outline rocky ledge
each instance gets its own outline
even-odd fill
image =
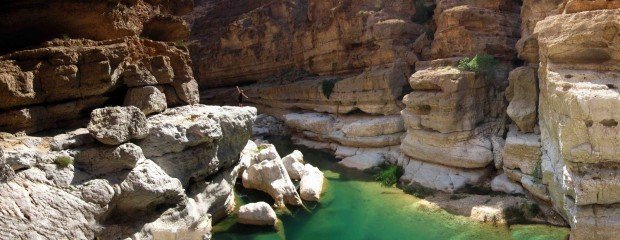
[[[162,113],[147,117],[135,107],[115,107],[94,110],[88,129],[83,128],[50,137],[18,136],[9,136],[0,141],[0,166],[2,178],[0,185],[0,239],[40,239],[44,238],[61,239],[114,239],[128,237],[140,239],[197,239],[210,237],[211,222],[231,212],[234,208],[233,187],[240,169],[239,154],[251,136],[253,122],[256,116],[256,109],[249,107],[242,108],[195,105],[167,109]],[[117,121],[127,117],[132,121]]]

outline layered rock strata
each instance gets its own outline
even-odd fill
[[[416,38],[425,31],[423,25],[411,21],[416,14],[415,6],[406,1],[371,1],[367,0],[349,1],[328,1],[312,0],[308,1],[292,0],[266,2],[260,1],[249,3],[237,0],[224,3],[208,0],[198,4],[197,11],[186,18],[192,23],[192,32],[190,38],[193,42],[190,46],[193,56],[194,69],[202,87],[215,87],[243,85],[265,79],[274,74],[295,69],[318,75],[332,75],[356,72],[376,66],[398,62],[405,62],[411,65],[418,59],[411,50]]]
[[[197,105],[170,109],[147,119],[148,133],[143,139],[120,144],[101,143],[93,137],[97,133],[83,128],[51,137],[37,137],[27,136],[6,138],[0,141],[2,166],[9,166],[2,171],[11,172],[0,183],[0,230],[0,238],[11,239],[38,239],[59,238],[82,239],[132,237],[140,239],[210,238],[211,221],[222,217],[234,209],[233,187],[240,169],[238,155],[251,135],[252,123],[256,115],[255,108],[218,107]],[[99,116],[100,120],[113,119],[113,115]],[[125,135],[118,128],[114,133]]]
[[[524,1],[522,11],[522,37],[516,45],[519,57],[527,64],[511,72],[508,114],[515,124],[508,134],[504,156],[504,168],[509,178],[520,183],[529,193],[537,198],[551,202],[556,210],[571,224],[572,239],[613,239],[618,233],[618,202],[616,198],[617,166],[613,159],[617,159],[618,139],[616,108],[619,102],[617,87],[619,83],[618,64],[618,5],[613,1],[572,1],[548,0],[544,1]]]
[[[51,3],[44,1],[33,0],[1,3],[0,24],[1,45],[0,68],[0,91],[4,92],[0,98],[0,131],[12,133],[22,131],[31,133],[52,128],[80,126],[93,108],[111,105],[125,105],[136,106],[147,114],[158,113],[169,107],[199,103],[198,86],[193,76],[188,51],[184,47],[167,42],[180,41],[189,35],[187,24],[174,14],[183,14],[191,10],[192,1],[83,1],[67,0]]]
[[[322,148],[334,151],[337,157],[343,159],[341,163],[346,166],[359,169],[366,169],[378,166],[383,163],[391,159],[395,159],[393,156],[398,154],[397,150],[403,136],[405,130],[403,121],[401,117],[397,115],[381,116],[370,116],[363,114],[335,116],[329,114],[317,113],[292,113],[284,116],[286,125],[293,130],[295,135],[293,138],[294,142],[314,148]]]
[[[567,1],[563,14],[548,17],[537,23],[534,32],[538,40],[540,65],[539,70],[541,92],[539,106],[539,113],[543,156],[542,160],[543,182],[548,184],[550,196],[556,208],[572,226],[572,236],[578,239],[611,239],[620,234],[620,205],[618,171],[620,155],[620,129],[618,125],[620,98],[618,87],[620,83],[620,48],[620,10],[617,4],[594,1]]]
[[[416,64],[415,72],[408,80],[413,91],[402,99],[406,107],[401,112],[407,132],[402,142],[400,149],[407,159],[400,162],[405,168],[405,174],[401,180],[420,184],[424,186],[451,192],[467,186],[481,183],[493,170],[492,165],[501,162],[501,155],[494,149],[502,149],[501,141],[495,141],[504,134],[505,105],[503,99],[503,91],[507,84],[507,72],[516,54],[514,47],[519,35],[518,6],[514,1],[437,1],[434,18],[436,26],[434,38],[430,44],[430,52],[424,57],[432,61],[421,61]],[[462,69],[458,61],[463,57],[469,57],[487,54],[499,61],[488,71],[469,71]]]

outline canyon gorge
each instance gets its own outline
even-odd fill
[[[620,232],[620,0],[147,0],[61,1],[24,0],[0,3],[0,180],[0,239],[220,239],[215,231],[232,219],[244,224],[273,226],[281,232],[297,209],[323,208],[349,186],[335,181],[395,166],[400,172],[396,186],[421,198],[422,192],[438,192],[414,204],[433,209],[437,208],[491,225],[512,223],[507,208],[536,205],[537,215],[525,217],[526,223],[570,227],[570,239],[616,239]],[[370,195],[378,205],[409,203],[414,196],[394,194],[394,200]],[[252,189],[265,195],[261,202],[247,202]],[[278,142],[284,137],[300,151]],[[493,236],[484,230],[489,240],[503,238],[503,233]],[[287,230],[288,239],[313,239],[293,235]],[[335,161],[317,161],[320,155]],[[352,235],[349,239],[374,237]],[[441,239],[438,235],[419,239]]]

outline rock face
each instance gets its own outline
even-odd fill
[[[132,237],[137,239],[182,238],[187,237],[193,239],[210,236],[211,221],[222,217],[234,210],[233,187],[240,169],[237,157],[251,134],[251,127],[257,111],[252,108],[240,108],[197,105],[169,109],[164,113],[151,116],[145,122],[149,132],[142,140],[118,145],[102,144],[91,135],[87,129],[80,129],[54,136],[44,137],[23,136],[6,138],[0,141],[2,171],[13,173],[0,181],[0,230],[0,238],[9,239],[69,238],[74,239],[106,239]],[[96,113],[117,110],[123,107],[96,109]],[[195,155],[199,152],[213,153],[192,158],[182,157]],[[99,125],[99,130],[103,130],[108,125]],[[136,108],[129,107],[133,111],[143,114]]]
[[[333,116],[329,114],[313,113],[306,113],[302,114],[292,113],[284,116],[286,125],[293,130],[296,137],[293,139],[296,143],[313,147],[317,147],[316,142],[328,143],[325,148],[330,149],[336,152],[336,157],[344,159],[339,163],[354,168],[365,169],[380,165],[390,158],[390,151],[396,149],[400,143],[404,130],[404,124],[402,119],[399,115],[379,116],[370,116],[363,114],[355,114],[343,116]]]
[[[170,107],[198,103],[198,86],[194,78],[187,49],[164,42],[181,40],[189,35],[187,24],[174,14],[186,14],[193,5],[191,1],[123,1],[91,2],[64,0],[52,3],[36,0],[14,2],[3,2],[0,6],[4,10],[0,15],[0,33],[3,37],[0,42],[0,89],[3,93],[0,99],[0,131],[12,133],[22,131],[30,133],[52,128],[81,126],[91,109],[122,103],[125,97],[128,105],[135,105],[149,114],[164,111],[164,102]],[[149,101],[139,102],[136,95],[148,96]],[[154,32],[155,26],[169,26]],[[156,95],[153,88],[143,88],[148,85],[160,90]],[[67,15],[67,12],[80,13]]]
[[[93,110],[91,114],[91,119],[87,127],[92,136],[99,141],[105,144],[112,145],[117,145],[128,141],[132,139],[143,139],[148,133],[148,128],[145,115],[137,107],[110,107]]]
[[[201,9],[188,17],[189,22],[193,23],[191,37],[197,43],[189,46],[194,54],[193,61],[199,81],[205,87],[234,86],[263,79],[276,73],[296,69],[319,75],[330,75],[353,72],[358,70],[395,62],[406,62],[412,64],[417,60],[415,54],[409,51],[417,37],[425,31],[422,25],[411,21],[416,12],[413,5],[405,1],[372,1],[364,0],[351,2],[343,1],[328,2],[317,0],[304,1],[294,0],[279,1],[267,4],[238,1],[221,2],[209,0],[198,4],[197,9]]]
[[[468,185],[474,185],[484,180],[491,168],[486,167],[492,163],[501,162],[493,146],[502,147],[491,140],[503,134],[503,126],[505,106],[502,97],[507,81],[506,75],[515,54],[514,45],[519,35],[518,6],[514,1],[437,1],[434,18],[436,29],[429,54],[426,58],[432,61],[419,61],[415,67],[416,72],[408,80],[413,91],[402,99],[406,107],[401,112],[407,132],[399,149],[412,160],[398,161],[407,163],[402,181],[415,182],[424,186],[451,192]],[[463,57],[470,57],[476,54],[489,54],[499,61],[486,74],[480,69],[463,69],[458,61]]]
[[[534,32],[539,45],[540,107],[539,112],[542,149],[542,159],[543,183],[548,184],[548,190],[555,207],[568,221],[571,225],[572,236],[577,239],[599,239],[612,238],[619,233],[620,223],[617,219],[620,199],[618,193],[618,169],[620,129],[617,125],[620,96],[618,91],[620,68],[618,33],[620,18],[620,11],[617,4],[597,1],[567,1],[563,14],[550,16],[537,23]]]
[[[509,79],[509,86],[506,92],[506,97],[510,104],[508,105],[507,112],[508,116],[512,119],[522,132],[533,132],[536,125],[537,112],[538,92],[536,72],[536,69],[532,67],[519,67],[510,72]]]
[[[252,203],[241,206],[238,213],[238,221],[243,224],[256,225],[263,225],[274,226],[277,221],[277,216],[275,212],[270,205],[264,202],[258,202],[256,203]]]

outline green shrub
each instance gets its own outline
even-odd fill
[[[70,37],[66,34],[62,34],[61,36],[64,41],[65,39],[65,41],[70,39]]]
[[[403,173],[403,169],[395,165],[391,165],[382,169],[379,173],[375,175],[375,179],[385,186],[390,187],[396,184],[402,175]]]
[[[494,77],[495,68],[499,62],[492,56],[484,54],[486,55],[477,55],[473,58],[466,57],[460,60],[458,66],[459,69],[468,71],[472,71],[479,75],[489,79]]]
[[[62,168],[68,167],[69,165],[73,164],[73,158],[69,156],[62,155],[57,157],[56,158],[54,162],[56,165]]]
[[[343,79],[341,78],[333,78],[331,79],[327,79],[322,81],[321,86],[322,92],[325,97],[329,99],[337,82],[341,81]]]
[[[426,0],[412,0],[414,1],[415,13],[411,20],[416,23],[421,24],[423,24],[431,20],[436,6],[434,3],[429,3],[428,4]]]
[[[414,183],[403,187],[404,192],[419,198],[425,198],[430,196],[434,196],[437,190],[425,187],[421,185]]]

